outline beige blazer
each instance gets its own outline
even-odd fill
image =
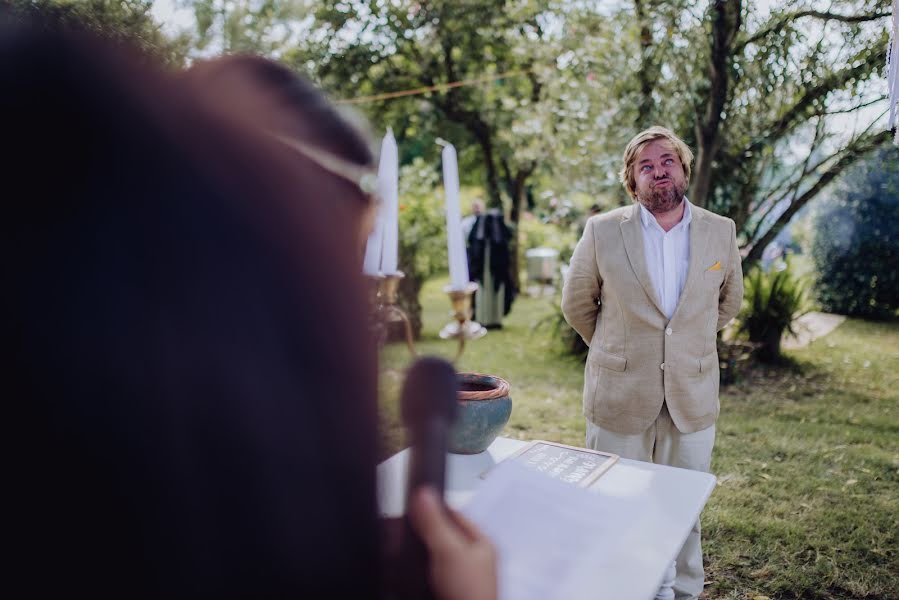
[[[691,205],[689,273],[678,303],[670,322],[663,312],[646,265],[638,203],[590,218],[573,255],[563,286],[562,309],[566,319],[590,347],[585,370],[584,417],[603,428],[623,434],[643,433],[656,419],[665,400],[676,428],[687,434],[713,425],[719,413],[719,371],[715,335],[736,315],[741,305],[744,287],[734,221]]]

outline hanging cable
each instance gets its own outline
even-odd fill
[[[477,78],[405,90],[384,93],[336,101],[337,104],[345,104],[349,105],[362,104],[386,100],[408,96],[419,95],[435,91],[444,91],[450,89],[484,83],[518,76],[532,72],[532,70],[517,70],[494,75],[489,75]]]

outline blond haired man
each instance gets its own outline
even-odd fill
[[[743,298],[742,274],[733,221],[690,204],[685,195],[689,180],[692,154],[686,144],[667,128],[653,127],[635,136],[625,148],[620,179],[635,203],[591,218],[574,252],[563,289],[562,308],[567,320],[590,347],[585,370],[584,413],[587,420],[586,445],[624,457],[708,472],[719,410],[719,380],[716,334],[736,315]],[[673,591],[676,598],[697,598],[703,589],[704,574],[698,521],[678,556]],[[671,589],[662,589],[658,598],[671,597]]]

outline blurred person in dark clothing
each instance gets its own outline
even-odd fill
[[[86,592],[92,597],[361,598],[381,595],[380,542],[375,496],[377,435],[375,343],[365,334],[366,298],[358,249],[372,205],[362,176],[374,165],[366,140],[335,113],[314,89],[272,64],[258,69],[308,97],[308,119],[291,112],[274,91],[230,72],[216,83],[195,74],[169,74],[125,48],[114,48],[79,35],[39,32],[27,24],[0,23],[0,119],[10,157],[4,164],[2,259],[5,282],[2,298],[3,338],[10,348],[2,368],[7,414],[6,544],[13,550],[12,585],[36,598]],[[493,550],[485,538],[442,509],[433,495],[423,490],[412,504],[413,522],[439,560],[432,574],[439,596],[494,598]],[[323,226],[337,215],[348,233],[344,237]]]
[[[510,267],[510,249],[511,231],[505,223],[502,212],[498,209],[491,209],[477,216],[468,235],[468,260],[470,279],[480,284],[473,300],[473,319],[488,328],[502,328],[502,318],[509,313],[515,296],[514,283],[511,278]]]

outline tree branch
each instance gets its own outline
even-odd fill
[[[701,207],[705,207],[712,187],[712,164],[721,144],[720,128],[723,110],[730,92],[731,76],[730,70],[733,62],[733,43],[742,25],[742,0],[715,0],[710,9],[712,24],[712,36],[708,67],[708,91],[705,95],[707,100],[700,114],[697,114],[695,123],[697,151],[690,192],[690,197]]]
[[[800,122],[804,122],[807,116],[813,116],[805,113],[819,101],[851,80],[860,78],[866,74],[875,71],[885,59],[882,52],[874,53],[875,61],[871,60],[870,52],[863,50],[848,62],[853,66],[835,72],[824,78],[816,85],[806,89],[805,93],[791,106],[769,127],[767,132],[752,142],[748,149],[753,152],[759,151],[764,146],[773,145]]]
[[[762,237],[753,245],[743,261],[744,271],[750,266],[759,260],[764,249],[780,232],[792,218],[802,207],[848,167],[855,163],[860,158],[879,146],[889,143],[892,138],[892,131],[885,130],[872,135],[857,139],[846,148],[842,157],[824,172],[813,185],[800,196],[793,201],[784,213],[780,215],[776,221]]]
[[[640,66],[637,72],[640,91],[640,100],[637,112],[637,121],[636,125],[639,130],[646,127],[654,110],[653,92],[656,75],[652,58],[653,38],[649,20],[646,13],[646,7],[643,0],[634,0],[635,10],[637,21],[640,28]]]
[[[844,109],[822,112],[820,116],[826,116],[847,113],[853,112],[866,107],[888,99],[889,96],[884,95],[867,102],[860,104]]]
[[[796,191],[798,185],[805,176],[817,170],[825,163],[830,161],[841,153],[842,150],[825,158],[809,167],[812,158],[824,139],[825,135],[825,121],[822,116],[818,116],[815,126],[815,131],[814,136],[809,146],[805,159],[800,166],[795,169],[781,180],[778,184],[771,188],[768,193],[769,198],[776,195],[780,195],[775,203],[779,202]],[[756,206],[751,207],[750,211],[754,212],[760,208],[765,203],[761,203]],[[749,239],[755,239],[757,231]],[[788,188],[785,192],[781,193],[784,186]],[[799,176],[794,180],[794,175],[799,172]]]
[[[748,237],[748,241],[756,240],[767,219],[780,204],[789,196],[793,196],[791,203],[795,201],[801,184],[805,177],[816,170],[824,161],[820,162],[810,169],[809,167],[812,157],[824,138],[824,119],[819,117],[816,123],[814,136],[805,159],[799,169],[799,175],[784,193],[774,200],[771,200],[769,205],[757,222],[752,232]]]
[[[890,16],[891,12],[875,13],[864,15],[844,15],[825,11],[805,10],[784,15],[779,18],[768,26],[752,35],[735,46],[735,52],[739,53],[743,51],[747,45],[753,44],[761,40],[774,33],[778,32],[791,23],[799,19],[806,17],[810,17],[828,21],[838,21],[848,23],[858,23],[870,21]]]
[[[500,163],[504,173],[505,178],[510,185],[513,180],[513,176],[511,168],[509,162],[505,156],[500,159]]]

